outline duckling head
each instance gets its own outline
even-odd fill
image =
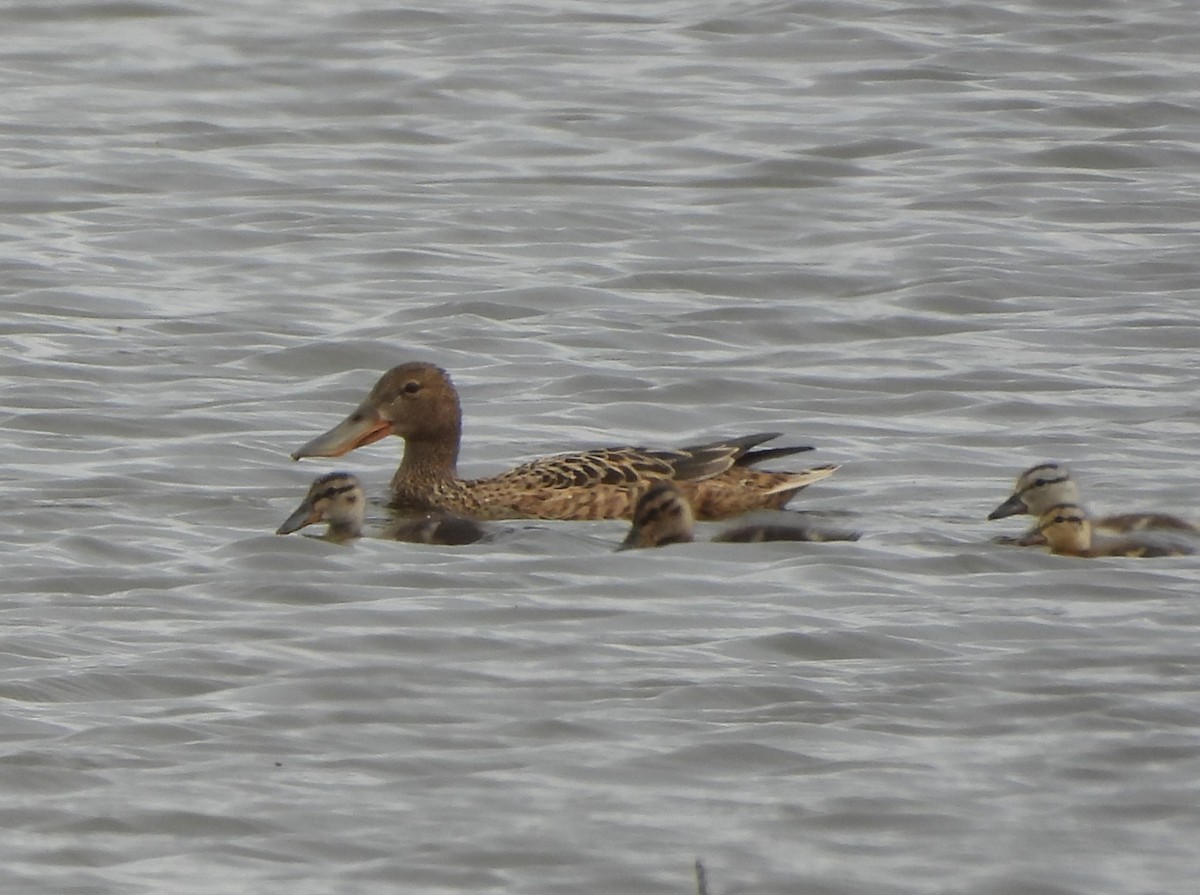
[[[1014,515],[1029,514],[1040,516],[1047,508],[1060,504],[1076,503],[1080,498],[1078,488],[1066,467],[1057,463],[1047,462],[1031,467],[1020,474],[1015,483],[1013,493],[986,517],[989,521]]]
[[[694,534],[694,516],[689,502],[674,483],[665,479],[657,482],[641,495],[634,509],[632,525],[627,536],[618,549],[653,547],[692,541]]]
[[[412,362],[395,367],[385,373],[355,410],[334,428],[308,442],[291,455],[295,461],[305,457],[336,457],[394,434],[410,441],[451,444],[456,455],[461,432],[461,409],[457,393],[447,372],[430,363]]]
[[[302,502],[277,530],[276,534],[288,534],[312,524],[327,522],[329,527],[325,537],[330,540],[343,541],[361,536],[365,513],[365,493],[357,477],[349,473],[335,472],[320,477],[314,481]]]
[[[1056,505],[1048,508],[1040,515],[1034,538],[1030,542],[1046,544],[1052,552],[1073,555],[1082,555],[1091,549],[1092,527],[1086,512],[1079,505],[1069,503]]]

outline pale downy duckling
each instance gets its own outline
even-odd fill
[[[1062,504],[1080,505],[1081,501],[1079,488],[1064,465],[1048,461],[1031,467],[1018,475],[1012,495],[988,515],[989,521],[1015,515],[1028,514],[1038,517],[1051,507]],[[1149,530],[1169,530],[1200,533],[1196,525],[1172,515],[1157,513],[1128,513],[1098,517],[1090,520],[1093,528],[1122,533]],[[1019,544],[1025,544],[1036,535],[1036,527],[1024,536],[1013,540]]]
[[[1047,545],[1054,554],[1079,557],[1160,557],[1192,554],[1192,550],[1180,544],[1158,543],[1131,538],[1094,542],[1091,522],[1083,509],[1076,504],[1060,504],[1046,509],[1041,515],[1029,543]]]
[[[322,476],[315,480],[300,505],[277,530],[276,534],[289,534],[309,525],[324,522],[329,524],[322,538],[337,543],[344,543],[362,536],[367,502],[364,490],[358,478],[350,473],[338,472]],[[382,536],[387,539],[434,545],[457,546],[476,542],[486,535],[483,527],[473,520],[451,514],[427,513],[420,517],[395,520],[386,527]]]
[[[662,480],[648,488],[637,501],[630,531],[618,550],[662,546],[693,541],[695,518],[687,498],[675,482]],[[782,540],[815,542],[857,540],[860,535],[856,532],[823,531],[799,525],[769,524],[748,524],[723,531],[713,538],[714,542],[751,543]]]
[[[321,538],[336,543],[343,543],[362,536],[366,501],[365,494],[358,478],[350,473],[334,472],[319,477],[311,485],[304,499],[297,508],[275,532],[280,535],[289,534],[309,525],[325,522],[329,525]]]
[[[758,462],[808,450],[809,446],[752,450],[779,433],[764,433],[674,449],[606,448],[540,458],[486,479],[463,480],[457,471],[462,426],[459,396],[447,372],[429,363],[406,363],[385,372],[362,402],[343,422],[299,448],[291,457],[336,457],[394,434],[406,442],[401,464],[392,479],[393,507],[406,510],[448,510],[483,519],[527,517],[572,520],[630,518],[636,491],[657,479],[677,480],[700,519],[717,519],[741,514],[755,509],[783,507],[799,490],[836,472],[835,464],[793,472],[773,472],[752,468]]]

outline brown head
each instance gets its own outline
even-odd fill
[[[634,548],[653,547],[692,541],[694,534],[694,517],[690,504],[677,486],[671,481],[663,480],[655,483],[640,497],[634,510],[631,529],[618,549],[622,550]]]
[[[988,515],[989,521],[1014,515],[1029,514],[1040,516],[1047,508],[1060,504],[1076,503],[1080,498],[1078,488],[1066,467],[1057,463],[1047,462],[1032,467],[1021,473],[1016,480],[1012,495]]]
[[[320,477],[314,481],[304,499],[297,508],[277,530],[276,534],[288,534],[312,524],[327,522],[329,527],[325,537],[330,540],[343,541],[361,536],[365,513],[365,494],[358,478],[349,473],[335,472]]]
[[[308,442],[292,454],[293,460],[308,457],[336,457],[394,434],[403,438],[410,444],[437,444],[442,452],[450,452],[452,465],[456,462],[461,430],[461,414],[458,396],[448,374],[437,366],[414,361],[394,367],[379,379],[368,395],[348,417],[332,429]]]
[[[1052,552],[1069,555],[1085,555],[1092,547],[1092,533],[1091,524],[1085,511],[1076,504],[1065,503],[1049,507],[1040,515],[1035,533],[1026,543],[1033,544],[1044,544],[1050,547]]]

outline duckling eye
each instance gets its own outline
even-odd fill
[[[346,502],[350,504],[354,504],[357,500],[357,495],[351,494],[346,497]]]
[[[420,391],[421,387],[420,383],[416,381],[410,381],[403,386],[402,393],[410,395]]]

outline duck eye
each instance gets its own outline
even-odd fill
[[[403,386],[402,391],[403,394],[414,394],[421,389],[421,384],[416,381],[410,381]]]

